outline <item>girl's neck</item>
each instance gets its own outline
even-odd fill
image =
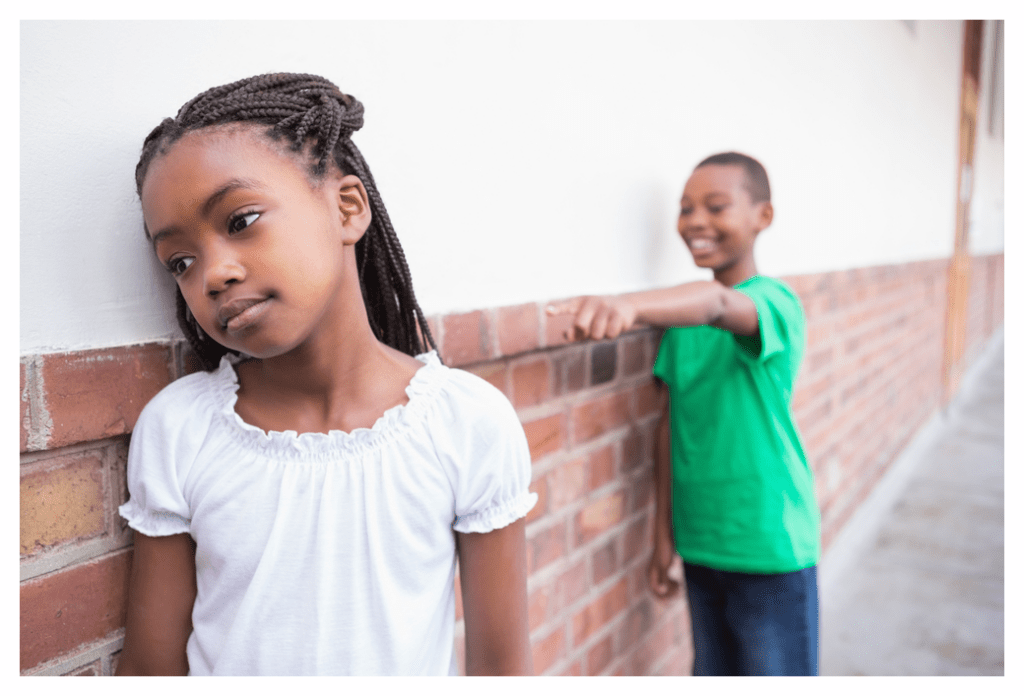
[[[268,431],[325,432],[332,430],[350,431],[362,427],[370,428],[387,409],[408,402],[405,389],[422,363],[378,341],[369,326],[360,291],[357,284],[349,290],[350,300],[341,304],[347,311],[332,315],[325,326],[301,345],[285,354],[268,359],[247,361],[238,365],[239,390],[236,411],[247,422]]]

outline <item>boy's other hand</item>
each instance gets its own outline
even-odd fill
[[[572,328],[564,334],[567,339],[572,340],[615,338],[632,327],[636,320],[637,311],[633,304],[621,296],[588,296],[549,305],[546,312],[550,315],[570,314],[575,315]]]
[[[651,590],[657,597],[665,599],[674,596],[679,590],[679,581],[670,576],[669,572],[674,558],[674,548],[671,540],[661,539],[656,539],[652,556],[648,569],[648,577]]]

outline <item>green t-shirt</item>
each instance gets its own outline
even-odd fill
[[[784,573],[816,565],[820,554],[820,516],[815,500],[813,479],[789,405],[805,346],[805,318],[798,298],[790,288],[776,279],[755,276],[734,287],[754,300],[758,312],[760,337],[738,337],[724,330],[708,326],[668,329],[664,334],[653,373],[669,386],[672,475],[672,520],[677,550],[687,562],[727,571],[755,573]]]

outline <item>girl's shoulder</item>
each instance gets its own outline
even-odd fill
[[[167,385],[148,402],[140,415],[139,424],[156,421],[182,423],[197,418],[207,418],[211,409],[223,408],[234,393],[237,380],[232,363],[226,356],[217,368],[211,372],[201,371],[183,376]]]
[[[515,411],[505,394],[491,383],[479,376],[465,370],[443,366],[437,360],[435,352],[418,357],[426,362],[428,369],[436,365],[437,374],[438,400],[444,403],[452,412],[457,413],[467,422],[484,421],[497,417],[515,416]]]

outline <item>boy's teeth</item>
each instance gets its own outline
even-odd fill
[[[710,241],[706,240],[691,240],[691,247],[697,249],[702,249],[709,248],[713,245]]]

